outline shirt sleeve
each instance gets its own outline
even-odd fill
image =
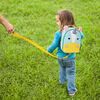
[[[52,43],[47,49],[48,52],[51,53],[58,47],[61,39],[61,37],[60,33],[56,32],[55,34],[54,41]]]
[[[84,37],[84,35],[81,31],[81,39],[85,38]]]

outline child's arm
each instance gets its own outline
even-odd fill
[[[53,42],[47,49],[48,52],[51,53],[57,48],[59,44],[61,39],[61,35],[57,32],[56,31],[54,41]]]

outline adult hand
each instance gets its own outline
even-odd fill
[[[14,26],[11,24],[7,22],[4,26],[6,29],[8,33],[14,32]]]
[[[0,23],[4,26],[8,33],[14,32],[14,26],[8,22],[4,17],[3,19],[3,17],[0,13]]]

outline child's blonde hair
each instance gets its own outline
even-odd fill
[[[67,10],[60,10],[56,15],[60,16],[59,17],[60,22],[61,20],[61,24],[60,31],[62,32],[64,26],[66,25],[69,26],[67,25],[72,26],[73,26],[77,27],[75,23],[73,15],[71,11]]]

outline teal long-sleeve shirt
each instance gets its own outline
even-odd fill
[[[51,53],[57,48],[58,48],[57,51],[57,57],[62,57],[60,58],[67,56],[68,56],[69,53],[64,53],[61,49],[60,45],[61,37],[61,32],[59,31],[58,30],[55,34],[54,41],[53,42],[47,49],[48,52]],[[66,59],[75,58],[76,53],[75,55],[75,53],[71,53],[71,55]],[[85,37],[84,36],[84,35],[81,31],[81,38]]]

